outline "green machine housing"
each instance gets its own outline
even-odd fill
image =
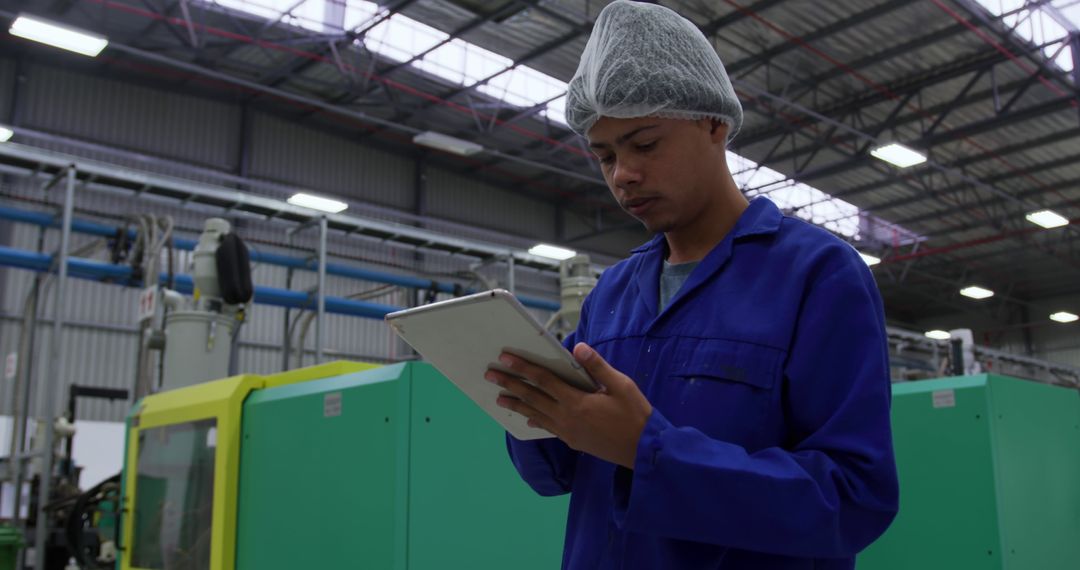
[[[551,569],[560,567],[567,498],[540,498],[518,477],[506,454],[503,430],[429,364],[417,362],[394,365],[332,378],[254,391],[244,404],[239,482],[236,566],[238,570],[294,570],[300,568],[358,568],[416,570],[459,568]]]
[[[214,476],[237,483],[215,485],[225,492],[197,493],[212,499],[215,514],[226,504],[235,508],[235,524],[214,525],[213,535],[235,531],[235,543],[227,536],[214,540],[224,555],[189,567],[212,570],[278,570],[303,568],[446,569],[548,569],[560,566],[567,499],[538,497],[522,481],[507,458],[503,430],[428,363],[413,362],[360,371],[342,369],[311,380],[269,382],[247,394],[238,406],[237,461],[216,461],[186,451],[184,486],[209,489]],[[857,559],[860,570],[938,569],[991,570],[1080,568],[1080,397],[1075,390],[992,375],[897,383],[893,387],[892,422],[901,489],[901,510],[890,530]],[[208,506],[180,504],[167,499],[174,491],[145,486],[126,507],[137,526],[173,508],[187,514],[199,529]],[[143,439],[169,441],[169,449],[203,449],[207,434],[186,432],[200,427],[199,421],[146,430]],[[141,459],[154,465],[152,446],[129,455],[127,479]],[[215,391],[214,385],[163,392],[164,397],[190,401],[195,390]],[[125,552],[122,568],[161,568],[152,555],[139,564]],[[148,528],[169,529],[178,525],[162,520]],[[316,371],[287,373],[311,378]]]
[[[542,498],[519,478],[507,456],[503,429],[429,364],[413,362],[380,367],[340,361],[269,377],[239,376],[152,395],[138,405],[129,417],[125,475],[125,534],[118,568],[136,570],[281,570],[336,568],[391,570],[428,570],[454,568],[544,570],[560,566],[568,497]]]
[[[891,420],[901,489],[900,512],[890,529],[858,558],[859,570],[941,569],[986,570],[1080,569],[1080,398],[1076,390],[994,375],[982,375],[894,384]]]

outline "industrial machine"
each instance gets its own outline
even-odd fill
[[[124,485],[125,516],[119,569],[292,570],[298,568],[367,568],[413,570],[455,568],[498,568],[547,569],[559,566],[567,498],[539,498],[521,481],[506,457],[504,431],[431,366],[420,361],[381,367],[339,362],[264,377],[245,375],[155,394],[144,399],[129,416]]]
[[[857,559],[860,570],[942,569],[995,570],[1077,568],[1080,558],[1080,395],[1073,389],[994,375],[979,375],[893,384],[892,425],[901,489],[901,509],[890,530]]]
[[[245,306],[254,297],[247,249],[226,220],[218,218],[207,219],[193,254],[194,295],[190,300],[174,291],[166,289],[163,294],[164,304],[168,311],[164,319],[164,360],[162,368],[161,388],[166,390],[187,386],[234,374],[233,348],[237,333],[244,320]]]
[[[596,286],[598,279],[591,265],[589,255],[580,254],[560,262],[560,309],[552,315],[546,325],[546,329],[552,332],[560,341],[576,329],[580,318],[582,306],[587,295]]]
[[[539,498],[522,482],[507,459],[502,430],[430,365],[418,361],[382,367],[340,362],[264,377],[245,375],[161,393],[145,398],[128,419],[121,570],[152,569],[264,570],[343,567],[415,570],[441,568],[551,568],[559,566],[567,498]],[[860,570],[1073,568],[1080,550],[1080,397],[1075,390],[999,376],[984,375],[894,384],[893,428],[902,489],[901,514],[887,533],[858,558]]]

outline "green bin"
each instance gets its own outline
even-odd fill
[[[23,542],[21,534],[18,529],[7,526],[0,526],[0,570],[15,570],[17,561],[17,556],[18,550],[22,548]]]

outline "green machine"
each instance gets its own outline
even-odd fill
[[[338,362],[267,377],[241,376],[165,392],[144,399],[129,418],[124,535],[120,569],[278,570],[302,568],[447,569],[550,569],[560,565],[567,499],[537,497],[520,479],[506,456],[503,430],[429,364],[413,362],[382,367]],[[1080,397],[1075,390],[993,375],[894,384],[892,418],[901,489],[901,511],[891,529],[857,559],[860,570],[938,569],[999,570],[1077,568],[1080,563]]]
[[[1080,567],[1080,397],[1075,390],[994,375],[980,375],[894,384],[893,390],[892,423],[901,492],[900,512],[890,529],[857,559],[859,570],[955,569],[972,570],[1063,569]]]
[[[165,392],[146,398],[129,419],[128,466],[125,470],[126,536],[120,569],[277,570],[305,568],[345,568],[395,570],[520,568],[546,570],[560,566],[567,498],[541,498],[531,491],[514,470],[505,451],[504,431],[429,364],[413,362],[376,368],[350,363],[328,364],[269,377],[241,376]]]
[[[256,392],[246,401],[243,418],[237,535],[237,569],[358,568],[426,570],[454,568],[491,569],[511,567],[519,569],[552,569],[560,566],[567,498],[547,499],[535,495],[518,476],[506,454],[503,430],[428,363],[415,362],[314,382],[295,384]]]

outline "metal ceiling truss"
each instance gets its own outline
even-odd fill
[[[994,223],[996,218],[992,216],[981,218],[969,209],[958,208],[959,204],[947,202],[944,197],[933,190],[930,180],[922,180],[922,187],[913,185],[908,177],[898,178],[892,169],[881,170],[876,163],[866,162],[866,165],[888,177],[886,183],[898,184],[912,188],[917,195],[943,202],[950,207],[952,212],[973,218],[975,222],[981,223],[999,231],[999,225]],[[972,192],[977,188],[996,194],[1006,201],[1020,202],[1018,198],[995,188],[954,169],[934,163],[932,158],[929,162],[931,168],[945,174],[956,176],[964,180],[967,191]],[[824,117],[813,111],[789,101],[781,103],[802,113],[841,129],[853,140],[863,139],[871,142],[875,139],[869,135],[829,117]],[[805,181],[825,174],[804,173],[794,178],[800,181]],[[1052,258],[1061,259],[1057,253],[1049,248],[1035,247]],[[926,177],[926,169],[916,173],[911,178],[921,179]],[[754,90],[751,86],[742,83],[741,87],[746,90]],[[837,152],[844,152],[839,144],[832,149]],[[847,164],[851,161],[841,161],[833,164]],[[1009,235],[1009,239],[1023,239]],[[766,97],[777,97],[767,92]],[[736,80],[736,86],[740,86],[741,82]],[[857,159],[859,155],[852,155]]]
[[[906,186],[914,195],[875,207],[878,212],[929,200],[940,202],[951,212],[963,205],[983,208],[985,220],[968,211],[972,228],[994,227],[1001,215],[1022,201],[1033,200],[1053,187],[1010,195],[991,186],[1020,175],[1001,173],[979,180],[966,174],[965,167],[993,158],[984,153],[961,157],[948,166],[938,164],[904,177],[868,161],[866,154],[874,140],[889,131],[918,122],[924,126],[919,144],[935,147],[1009,124],[1065,109],[1080,97],[1080,69],[1070,77],[1051,71],[1040,51],[1043,46],[1022,45],[1008,37],[1009,49],[1037,67],[1036,72],[1023,79],[975,92],[1006,56],[996,50],[984,50],[963,61],[870,89],[812,112],[799,101],[822,98],[828,81],[957,34],[966,28],[958,23],[801,80],[789,73],[795,93],[758,93],[745,103],[749,111],[768,117],[770,126],[744,133],[735,142],[741,147],[767,141],[772,145],[761,165],[791,164],[796,180],[807,181],[867,166],[885,176],[883,181],[833,193],[838,197],[853,197],[888,184]],[[365,115],[361,120],[374,119],[376,131],[394,124],[431,122],[433,110],[456,98],[472,114],[471,126],[457,132],[483,139],[499,133],[499,128],[534,117],[544,109],[544,103],[528,108],[492,108],[472,95],[479,87],[574,40],[591,29],[591,22],[578,22],[536,0],[519,0],[512,6],[534,8],[568,25],[569,32],[526,53],[505,70],[472,83],[435,94],[435,99],[412,103],[413,97],[400,96],[382,82],[372,87],[370,77],[383,78],[411,67],[409,62],[380,65],[374,53],[358,54],[368,59],[366,72],[350,68],[346,54],[361,49],[351,45],[369,29],[416,0],[398,0],[376,19],[342,34],[323,34],[283,24],[287,14],[252,29],[258,17],[240,17],[233,10],[213,8],[213,13],[227,14],[230,24],[256,40],[210,43],[185,2],[180,0],[160,5],[142,0],[159,17],[140,31],[135,42],[142,46],[163,24],[176,41],[174,49],[185,50],[203,67],[239,64],[232,56],[240,48],[255,44],[278,66],[255,70],[260,85],[277,87],[321,63],[336,66],[342,75],[339,83],[303,78],[309,85],[337,95],[321,105],[339,109],[353,104],[392,109],[390,120]],[[573,172],[559,169],[577,183],[589,183],[585,188],[600,186],[595,162],[575,151],[553,158],[550,154],[576,138],[542,120],[552,141],[524,141],[512,154],[498,153],[466,172],[488,171],[504,161],[573,163]],[[892,0],[729,64],[733,80],[775,65],[777,57],[911,5],[916,0]],[[701,27],[707,36],[724,42],[723,31],[745,19],[782,4],[784,0],[761,0],[748,7],[735,9]],[[949,102],[914,113],[904,113],[925,90],[970,74],[969,78]],[[957,108],[998,100],[998,117],[957,127],[946,124]],[[1017,108],[1024,95],[1045,78],[1067,87],[1067,96],[1025,108]],[[276,44],[313,45],[310,55],[286,58],[262,45],[264,37]],[[479,16],[454,30],[444,44],[484,25],[503,13],[499,11]],[[837,163],[811,167],[826,146],[846,156]],[[1063,132],[1044,136],[1040,144],[1052,144],[1069,139]],[[993,151],[999,156],[1032,148],[1017,144]],[[1080,39],[1074,36],[1068,47],[1080,62]],[[1000,17],[982,21],[983,28],[1001,29]],[[1065,162],[1065,158],[1036,166],[1048,171]],[[179,17],[186,22],[186,35],[168,19]],[[886,115],[886,119],[865,122],[871,111]],[[795,121],[776,111],[796,110],[799,116]],[[907,263],[899,278],[916,271],[913,262]],[[934,177],[959,179],[959,184],[941,184]],[[205,55],[211,50],[222,51],[209,62]],[[381,91],[386,100],[369,100]],[[200,4],[205,20],[209,6]],[[1001,106],[1001,97],[1012,97]]]
[[[320,214],[316,211],[279,200],[233,189],[151,174],[118,166],[17,144],[11,143],[0,146],[0,169],[17,174],[62,173],[72,168],[79,183],[117,190],[125,190],[137,196],[150,196],[183,204],[199,204],[221,209],[224,213],[239,212],[256,215],[268,220],[281,220],[302,225],[325,216],[329,228],[345,235],[372,239],[400,247],[491,261],[501,260],[512,256],[517,266],[548,272],[558,272],[558,262],[501,245],[450,236],[408,225],[344,214]]]

